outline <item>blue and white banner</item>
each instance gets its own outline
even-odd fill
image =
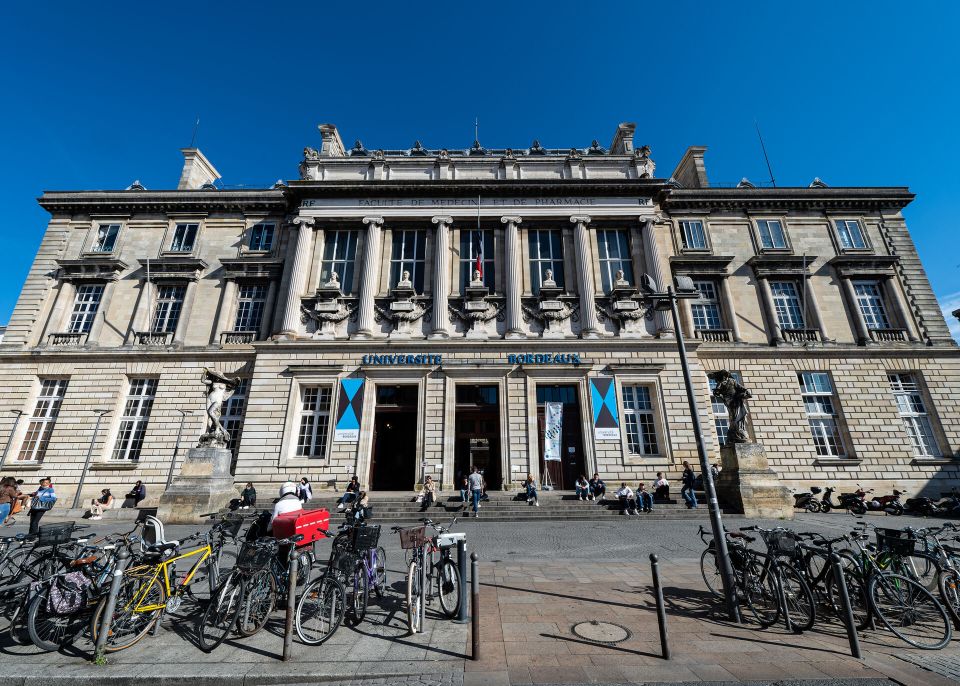
[[[352,378],[341,379],[334,436],[334,442],[358,442],[359,438],[363,399],[364,379]]]
[[[596,441],[611,441],[620,439],[619,422],[615,385],[612,378],[598,377],[590,380],[591,397],[593,410],[594,436]]]
[[[562,430],[563,418],[563,404],[559,402],[545,402],[544,461],[561,461],[561,456]]]

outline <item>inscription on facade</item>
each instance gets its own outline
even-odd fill
[[[567,353],[563,354],[508,354],[507,358],[508,364],[581,364],[581,360],[579,354],[575,353]]]
[[[630,198],[616,197],[612,198],[580,197],[537,198],[520,197],[470,198],[361,198],[357,199],[323,198],[305,198],[300,205],[304,208],[339,207],[349,206],[372,208],[438,208],[461,207],[483,208],[514,207],[567,207],[580,208],[604,206],[635,207],[652,207],[652,198]]]
[[[442,361],[442,355],[438,354],[403,355],[391,354],[372,354],[362,356],[361,364],[365,365],[374,366],[413,365],[439,365]]]

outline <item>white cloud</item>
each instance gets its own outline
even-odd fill
[[[951,313],[955,310],[960,309],[960,292],[956,292],[944,296],[938,299],[943,315],[946,320],[951,333],[956,341],[960,342],[960,321]]]

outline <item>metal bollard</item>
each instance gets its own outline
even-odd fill
[[[471,589],[472,593],[471,606],[471,615],[472,619],[471,634],[471,660],[479,660],[480,654],[480,611],[479,607],[480,599],[480,595],[478,571],[478,556],[476,552],[470,553],[471,565]]]
[[[294,551],[289,564],[288,579],[287,601],[282,660],[287,661],[291,656],[296,606],[296,599],[298,568],[298,556],[295,551],[295,546]]]
[[[668,639],[665,608],[660,580],[658,558],[657,554],[650,554],[650,559],[657,613],[662,654],[663,658],[667,660],[671,660],[671,654]]]
[[[129,550],[124,546],[117,551],[117,557],[104,613],[97,637],[94,653],[94,662],[100,664],[104,659],[106,642],[111,628],[112,618],[116,605],[116,600],[123,578],[123,572],[127,565],[130,555]]]
[[[840,595],[841,617],[846,627],[852,656],[858,659],[862,657],[858,635],[853,615],[852,607],[843,571],[840,555],[834,552],[830,556],[835,581]]]
[[[459,575],[460,591],[459,595],[460,601],[457,620],[456,618],[453,623],[463,624],[467,623],[468,619],[467,606],[467,584],[466,543],[464,538],[457,541],[457,563]]]

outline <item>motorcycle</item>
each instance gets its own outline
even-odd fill
[[[840,494],[836,503],[832,499],[832,495],[836,489],[832,487],[827,487],[821,497],[820,504],[822,512],[827,513],[832,509],[847,509],[858,515],[863,514],[868,510],[861,496],[856,493],[844,493]]]
[[[809,492],[793,493],[795,502],[794,507],[800,509],[804,509],[809,512],[814,513],[821,512],[821,503],[814,497],[822,492],[819,487],[813,486]]]
[[[890,515],[898,516],[903,514],[904,508],[900,501],[900,497],[904,494],[901,491],[894,489],[892,494],[870,499],[865,501],[868,511],[882,511]],[[865,499],[866,494],[872,492],[872,490],[864,492],[860,488],[857,493],[863,493]]]
[[[950,496],[939,501],[929,497],[922,497],[910,498],[906,500],[904,508],[907,513],[925,516],[932,516],[942,514],[955,514],[960,508],[960,496],[955,492]]]

